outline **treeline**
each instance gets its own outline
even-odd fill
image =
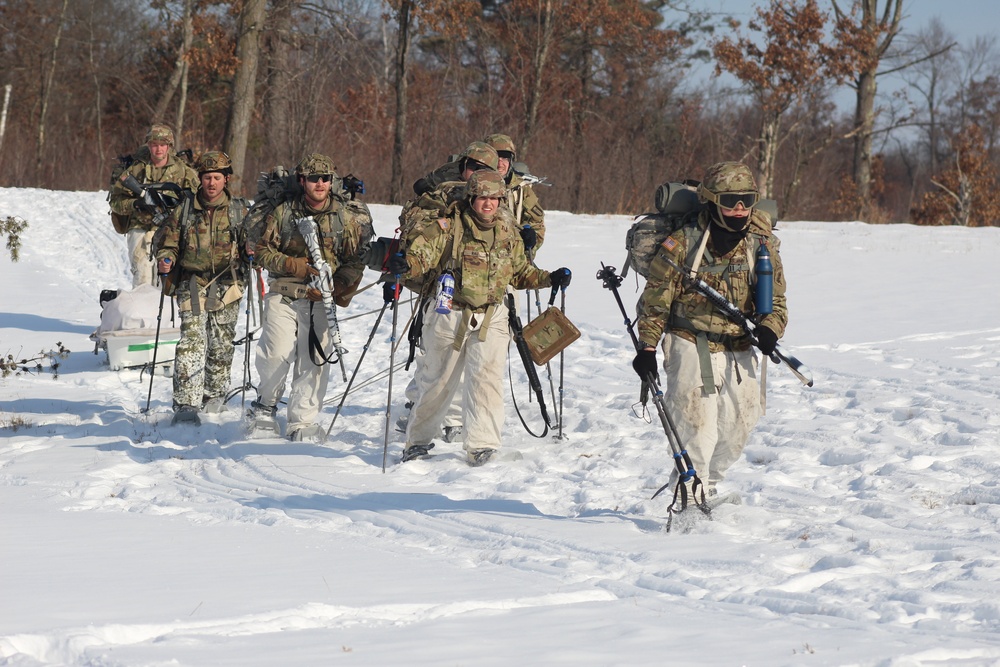
[[[116,156],[135,150],[151,122],[165,122],[177,129],[177,148],[224,149],[232,155],[243,194],[253,197],[257,173],[279,163],[289,167],[310,151],[330,153],[341,171],[364,179],[368,202],[400,202],[408,198],[411,183],[472,141],[497,131],[513,136],[521,159],[552,185],[538,191],[545,208],[585,212],[639,213],[650,209],[657,183],[700,176],[704,167],[719,160],[743,159],[756,170],[763,190],[780,201],[782,218],[975,225],[999,224],[987,197],[996,192],[1000,114],[1000,63],[992,41],[958,45],[941,25],[906,25],[906,0],[761,0],[758,15],[744,25],[699,10],[701,3],[680,0],[0,0],[0,186],[104,190]],[[857,99],[856,112],[839,111],[833,100]]]

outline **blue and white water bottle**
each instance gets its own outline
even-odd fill
[[[756,254],[755,269],[756,280],[755,291],[755,310],[758,315],[764,315],[771,314],[773,309],[773,266],[767,245],[762,241],[759,246]]]
[[[451,312],[452,306],[455,283],[453,275],[449,272],[445,272],[440,277],[435,309],[438,314],[446,314]]]

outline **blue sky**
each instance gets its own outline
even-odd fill
[[[1000,25],[1000,16],[998,0],[904,0],[904,32],[915,32],[926,26],[933,17],[937,16],[948,30],[954,33],[957,40],[961,45],[965,45],[978,36],[996,34]],[[766,4],[766,0],[700,0],[698,4],[707,8],[716,8],[721,12],[728,13],[746,21],[753,16],[756,7]],[[828,0],[820,0],[820,6],[828,11],[832,6]],[[840,7],[846,7],[850,5],[851,0],[843,0]],[[886,0],[879,0],[878,4],[880,11],[885,5]]]

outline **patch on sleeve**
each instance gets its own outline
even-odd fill
[[[447,232],[449,228],[449,219],[442,217],[437,220],[438,225],[443,231]]]
[[[672,252],[678,245],[678,243],[672,236],[668,236],[664,241],[662,245],[665,249]]]

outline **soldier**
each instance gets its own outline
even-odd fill
[[[200,425],[199,409],[209,413],[222,411],[229,384],[234,351],[233,340],[242,296],[243,266],[239,251],[245,245],[241,235],[241,224],[246,212],[245,202],[232,197],[227,186],[232,174],[231,160],[225,152],[209,151],[199,156],[196,165],[200,185],[195,196],[188,195],[167,222],[156,252],[158,274],[166,275],[175,270],[174,287],[181,318],[181,338],[176,349],[173,389],[174,423],[186,422]]]
[[[707,497],[717,496],[717,485],[741,454],[750,433],[762,413],[762,400],[757,358],[743,329],[715,311],[706,298],[682,287],[681,276],[662,259],[667,257],[709,284],[756,322],[760,352],[770,356],[787,323],[785,284],[778,244],[767,214],[755,208],[760,195],[749,167],[736,161],[712,165],[697,192],[705,208],[696,218],[670,235],[660,247],[651,264],[649,278],[640,299],[639,337],[644,346],[632,363],[640,378],[657,371],[655,347],[663,339],[666,384],[665,400],[696,471],[705,482]],[[773,262],[773,305],[771,314],[759,315],[755,312],[753,258],[759,244],[767,245]]]
[[[331,157],[311,153],[297,165],[295,172],[303,194],[277,206],[265,219],[263,233],[256,247],[256,261],[269,272],[269,291],[265,298],[265,315],[256,360],[259,377],[258,397],[252,406],[254,418],[272,424],[290,366],[293,373],[287,409],[287,432],[289,439],[297,441],[322,437],[326,434],[316,421],[324,399],[329,378],[329,360],[336,360],[336,355],[320,291],[307,285],[318,272],[312,263],[305,239],[298,229],[297,220],[311,215],[316,224],[323,257],[332,270],[336,299],[349,294],[360,281],[365,267],[363,259],[373,234],[371,215],[366,205],[333,193],[334,183],[340,183]]]
[[[492,134],[485,138],[484,142],[493,147],[498,153],[499,163],[498,171],[504,176],[507,186],[506,202],[513,215],[530,261],[532,260],[544,241],[545,230],[544,211],[541,207],[537,196],[531,184],[527,183],[512,167],[516,157],[516,151],[513,141],[507,134]]]
[[[455,198],[461,199],[465,193],[464,183],[475,172],[486,169],[497,171],[500,163],[498,152],[485,142],[473,142],[463,152],[458,160],[448,163],[414,184],[414,189],[419,196],[426,194],[444,201],[448,201]],[[451,443],[461,438],[464,430],[461,416],[462,412],[462,392],[456,390],[454,399],[443,421],[444,441]],[[417,359],[414,374],[405,390],[406,409],[411,410],[418,394],[416,378],[424,357],[422,353]],[[410,209],[414,207],[419,208],[419,199],[408,203],[400,217],[407,215]],[[401,417],[396,425],[405,429],[408,417]]]
[[[423,309],[424,360],[416,372],[418,395],[409,419],[403,461],[426,457],[441,429],[441,423],[456,391],[463,386],[464,447],[469,465],[478,466],[488,461],[500,446],[501,428],[504,420],[503,371],[510,335],[505,297],[508,285],[518,289],[568,285],[572,274],[565,267],[549,273],[531,265],[525,256],[523,244],[514,226],[512,214],[500,203],[507,190],[502,176],[494,170],[481,170],[470,175],[465,185],[463,198],[447,209],[443,218],[438,208],[426,212],[435,222],[424,225],[419,236],[410,241],[405,253],[390,257],[389,271],[405,280],[422,279],[435,282],[447,270],[453,275],[455,285],[451,310],[439,314],[432,299]]]
[[[154,233],[153,222],[154,211],[147,210],[139,199],[116,179],[109,196],[111,213],[126,219],[126,238],[129,255],[133,287],[143,284],[158,284],[155,264],[151,250],[151,246]],[[127,170],[140,184],[157,183],[175,183],[183,189],[193,192],[199,188],[199,176],[193,169],[173,155],[174,135],[168,125],[154,124],[146,135],[146,150],[142,150]]]

